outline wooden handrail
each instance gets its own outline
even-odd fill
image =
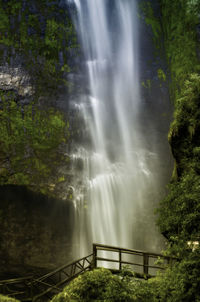
[[[33,301],[36,301],[43,296],[44,296],[50,293],[50,295],[53,290],[61,290],[60,286],[62,286],[76,277],[80,274],[89,269],[91,269],[91,265],[93,258],[92,259],[93,254],[89,255],[71,263],[64,265],[57,269],[39,278],[33,280],[34,287],[38,285],[36,284],[42,284],[44,287],[42,291],[38,294],[33,297]],[[55,281],[51,279],[48,278],[52,277],[57,278]],[[70,269],[70,272],[66,272],[67,269]],[[64,274],[64,277],[61,278],[61,274]],[[92,257],[91,261],[87,260]],[[46,283],[45,280],[49,280]]]
[[[151,256],[161,257],[166,258],[171,258],[178,259],[174,257],[165,256],[161,254],[157,253],[144,251],[131,249],[128,249],[120,247],[106,245],[95,243],[93,243],[93,246],[96,246],[96,249],[100,250],[109,251],[113,250],[118,251],[120,250],[124,252],[122,253],[134,253],[143,254],[145,253]]]
[[[14,283],[21,283],[21,282],[33,279],[33,276],[26,276],[28,277],[23,277],[4,280],[0,280],[0,286],[4,284],[8,284],[9,282],[9,284]]]
[[[158,270],[162,270],[165,268],[154,264],[150,264],[150,260],[154,260],[161,258],[167,261],[167,264],[169,264],[171,260],[177,260],[176,258],[162,255],[162,254],[151,252],[149,252],[138,250],[129,249],[118,247],[106,245],[94,243],[93,246],[93,260],[94,268],[98,267],[97,262],[99,261],[115,263],[119,265],[118,267],[120,271],[122,268],[124,264],[133,266],[142,267],[143,269],[143,274],[147,276],[150,276],[149,271],[149,269]],[[125,255],[136,256],[140,256],[142,259],[142,263],[138,263],[129,261],[125,261],[121,258],[125,253]],[[98,251],[111,252],[116,255],[117,253],[118,255],[118,259],[112,259],[104,257],[99,257],[98,255]]]
[[[83,261],[81,260],[85,260],[90,257],[94,255],[92,254],[89,255],[80,259],[67,264],[62,266],[55,270],[40,277],[34,280],[43,280],[56,274],[56,273],[61,271],[71,266],[72,266],[78,262]]]
[[[21,278],[5,280],[0,281],[0,291],[2,287],[3,292],[1,293],[14,296],[18,298],[22,301],[36,301],[45,295],[50,296],[62,290],[63,285],[87,270],[89,270],[98,267],[98,261],[113,263],[117,264],[119,272],[123,267],[123,265],[129,265],[134,267],[138,267],[143,269],[143,274],[148,277],[150,276],[149,269],[158,270],[165,269],[164,267],[156,265],[149,260],[162,258],[167,261],[168,264],[177,259],[173,257],[167,257],[157,253],[149,252],[138,250],[129,249],[118,247],[93,243],[93,253],[87,256],[80,259],[64,265],[58,268],[53,271],[42,276],[38,278],[31,276]],[[98,251],[113,252],[114,256],[118,255],[117,259],[111,259],[105,256],[101,257],[98,256]],[[123,259],[123,255],[137,256],[141,257],[141,262],[131,261],[130,258],[126,260]],[[18,288],[18,292],[16,292],[16,284],[21,284]],[[21,285],[25,287],[22,290]],[[23,295],[22,299],[19,295]]]
[[[20,278],[4,280],[0,281],[0,293],[15,297],[23,301],[36,301],[47,294],[51,296],[56,293],[62,290],[63,285],[70,281],[81,273],[91,268],[93,259],[93,253],[87,256],[62,266],[53,271],[42,276],[38,278],[31,276]],[[24,289],[16,291],[15,287],[18,284]]]

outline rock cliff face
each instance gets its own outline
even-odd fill
[[[32,86],[30,82],[30,76],[23,71],[22,69],[18,68],[14,68],[7,66],[8,67],[4,66],[0,68],[0,89],[8,91],[12,90],[16,91],[19,96],[24,97],[28,97],[33,95],[34,91]]]
[[[1,205],[0,208],[0,224],[1,228],[0,239],[0,278],[26,274],[31,272],[40,273],[53,269],[60,265],[69,261],[72,259],[71,250],[71,240],[73,232],[72,226],[73,224],[73,209],[70,203],[63,202],[58,200],[48,198],[43,195],[34,193],[30,191],[25,187],[7,186],[0,186]]]
[[[31,76],[24,70],[20,67],[11,67],[7,64],[3,65],[5,66],[0,66],[0,90],[6,92],[13,92],[15,93],[20,104],[25,105],[29,104],[32,100],[35,93],[35,89],[34,88],[31,80]]]
[[[77,131],[73,117],[69,117],[67,93],[73,86],[68,73],[73,74],[78,50],[76,34],[70,18],[70,14],[65,1],[49,1],[45,0],[41,2],[34,0],[28,4],[24,0],[14,1],[0,0],[0,114],[0,142],[1,146],[0,155],[0,184],[28,185],[36,190],[59,196],[68,194],[60,192],[63,183],[68,183],[70,176],[66,177],[66,171],[69,167],[69,151],[71,142]],[[36,182],[37,177],[41,184],[43,188]],[[52,159],[47,163],[47,157]],[[54,167],[52,172],[50,165]]]
[[[74,60],[78,48],[76,40],[76,35],[67,10],[65,1],[40,1],[34,0],[29,3],[23,0],[15,1],[0,0],[0,231],[0,274],[5,276],[23,274],[33,270],[49,270],[71,259],[70,243],[72,238],[73,212],[71,186],[73,174],[69,155],[72,141],[77,132],[76,119],[75,115],[69,118],[69,112],[63,112],[63,107],[67,109],[68,100],[66,94],[72,84],[68,79],[69,72],[73,73]],[[58,99],[58,90],[61,95]]]

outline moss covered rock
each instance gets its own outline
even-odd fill
[[[77,55],[78,47],[75,32],[66,3],[62,1],[35,0],[30,3],[22,0],[0,0],[0,109],[0,184],[26,185],[33,190],[64,199],[67,192],[67,187],[69,180],[67,173],[69,166],[69,156],[65,154],[70,144],[70,127],[68,114],[63,115],[56,102],[59,95],[66,92],[70,85],[67,79],[67,74],[75,68],[74,59]],[[62,192],[61,184],[65,184],[66,192]]]
[[[73,68],[73,58],[76,54],[78,47],[76,39],[76,35],[66,5],[58,1],[49,1],[45,0],[41,1],[35,0],[30,3],[24,1],[8,0],[0,0],[0,60],[1,64],[6,62],[10,65],[17,65],[22,64],[28,70],[32,77],[32,81],[36,87],[37,93],[49,93],[50,89],[56,91],[59,87],[67,84],[65,75]]]

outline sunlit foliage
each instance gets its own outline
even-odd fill
[[[179,257],[179,261],[172,268],[167,270],[166,274],[159,276],[153,281],[157,290],[159,301],[181,302],[200,301],[199,287],[200,251],[199,247],[200,235],[199,221],[200,219],[200,205],[199,201],[200,189],[200,158],[199,154],[200,144],[200,77],[199,46],[198,31],[200,2],[195,0],[181,1],[160,0],[161,16],[157,16],[161,23],[162,34],[159,39],[163,39],[166,58],[167,60],[169,73],[171,98],[174,105],[174,118],[171,124],[168,136],[175,162],[173,176],[171,183],[168,187],[168,194],[161,202],[157,212],[158,216],[158,224],[162,232],[169,241],[169,246],[166,252],[167,254]]]
[[[98,301],[106,301],[115,302],[119,301],[126,302],[151,302],[155,301],[153,295],[153,288],[149,284],[137,279],[133,278],[133,275],[123,273],[119,276],[114,275],[108,270],[102,268],[87,272],[75,279],[65,288],[63,292],[53,298],[52,302],[85,301],[83,302]]]
[[[60,113],[51,108],[45,110],[40,108],[33,104],[23,107],[17,104],[11,97],[9,101],[2,97],[2,102],[0,114],[0,157],[1,163],[0,178],[1,184],[16,184],[36,186],[42,190],[44,190],[45,186],[48,191],[48,179],[54,177],[57,167],[62,159],[63,155],[59,153],[59,146],[66,143],[69,136],[69,133],[67,124]]]
[[[20,302],[20,301],[10,297],[4,296],[0,294],[0,302]]]

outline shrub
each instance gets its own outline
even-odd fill
[[[124,274],[120,275],[121,276],[113,275],[109,270],[102,268],[87,272],[81,275],[75,279],[65,288],[63,292],[53,298],[52,302],[85,301],[83,302],[96,301],[111,301],[115,302],[119,301],[130,302],[152,302],[157,301],[154,299],[152,286],[146,282],[141,281],[136,279],[132,276]]]
[[[19,301],[15,299],[10,297],[4,296],[0,294],[0,302],[19,302]]]

